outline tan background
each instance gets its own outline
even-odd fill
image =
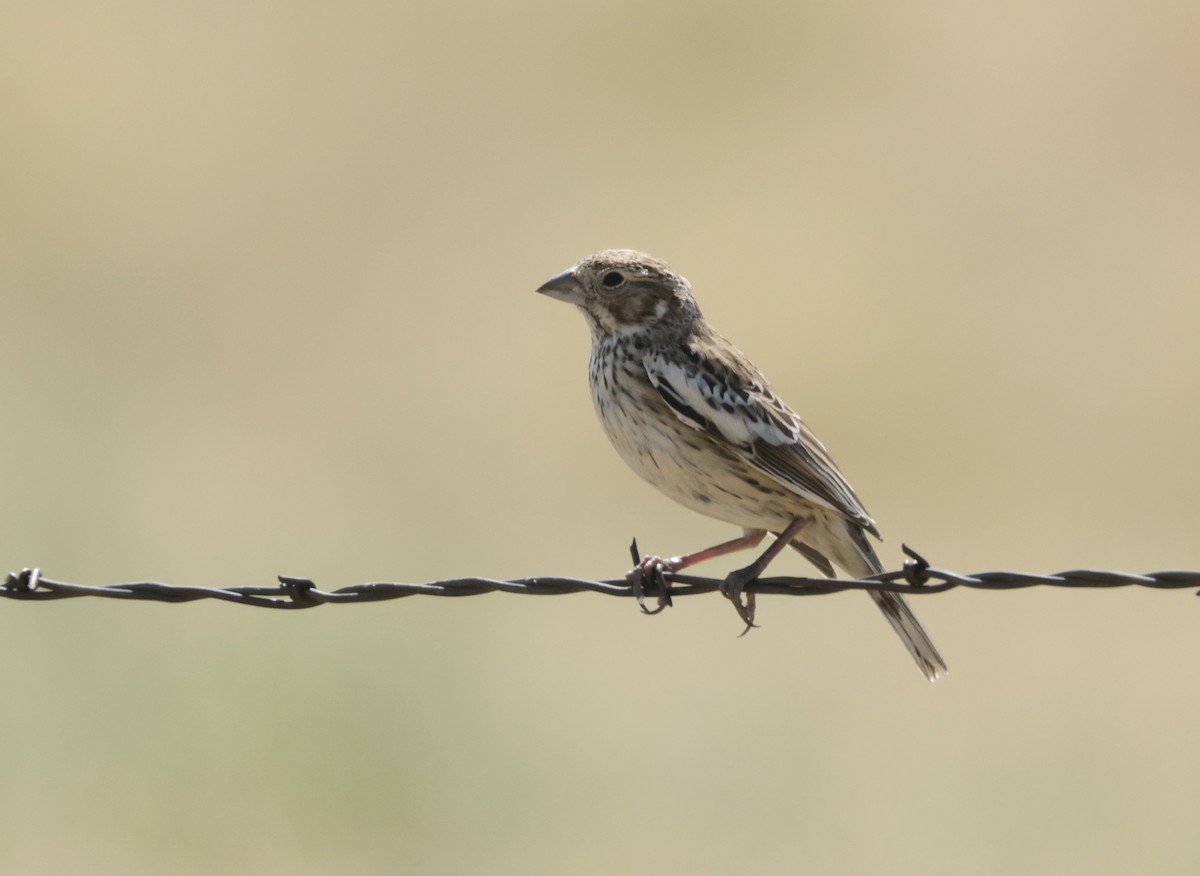
[[[623,572],[629,536],[664,554],[702,546],[733,532],[671,505],[628,473],[603,440],[586,395],[587,332],[579,315],[532,289],[591,249],[634,245],[667,259],[691,279],[710,318],[754,358],[823,437],[881,524],[889,565],[905,540],[950,569],[1197,568],[1200,272],[1200,6],[1180,3],[838,4],[545,3],[118,3],[9,3],[0,28],[0,402],[0,563],[91,584],[145,578],[200,585],[267,583],[278,572],[313,575],[321,584],[552,573],[607,577]],[[763,598],[760,631],[738,641],[735,615],[719,598],[695,598],[652,620],[617,599],[489,597],[278,613],[214,604],[0,603],[0,871],[37,873],[432,872],[1195,873],[1200,867],[1200,605],[1188,592],[1039,592],[930,596],[917,606],[953,669],[945,683],[927,686],[865,597]]]

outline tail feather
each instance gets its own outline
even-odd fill
[[[936,647],[900,594],[882,591],[869,591],[870,596],[883,613],[927,679],[933,683],[949,670]],[[813,562],[829,577],[833,577],[829,564],[830,559],[853,576],[864,577],[885,571],[861,527],[852,521],[843,521],[846,531],[850,534],[849,545],[845,539],[835,538],[823,541],[819,552],[808,538],[803,546],[793,541],[793,546],[811,560],[810,554],[817,554],[825,563]]]
[[[947,671],[947,666],[930,638],[903,598],[899,594],[880,591],[868,591],[870,595],[899,636],[928,680],[932,682],[938,680]]]

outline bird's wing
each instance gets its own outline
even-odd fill
[[[813,502],[831,508],[878,536],[872,520],[824,447],[798,415],[787,406],[743,356],[722,339],[719,345],[696,340],[689,344],[684,358],[659,349],[652,351],[642,358],[649,380],[672,411],[684,423],[708,434],[742,459],[787,488]]]

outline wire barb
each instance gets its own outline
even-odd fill
[[[423,583],[378,582],[354,584],[331,591],[321,591],[310,578],[280,575],[275,586],[193,587],[154,582],[139,582],[89,586],[45,578],[37,567],[9,573],[0,589],[0,598],[23,601],[46,601],[68,598],[91,597],[174,603],[211,599],[242,605],[282,609],[305,609],[327,604],[366,603],[419,595],[453,597],[498,592],[532,595],[557,595],[582,592],[635,598],[646,613],[644,596],[660,594],[667,599],[718,591],[722,580],[675,573],[660,573],[650,591],[623,579],[591,580],[557,576],[539,576],[510,580],[470,577]],[[851,590],[875,590],[922,596],[960,588],[997,591],[1043,586],[1075,588],[1105,588],[1136,586],[1158,589],[1196,589],[1200,596],[1200,571],[1171,570],[1139,574],[1083,569],[1041,575],[1006,571],[995,571],[964,575],[932,567],[920,554],[904,545],[907,559],[902,569],[859,579],[835,579],[792,577],[763,577],[745,586],[748,593],[799,596],[821,595]],[[635,540],[630,549],[636,565],[639,559]]]
[[[903,562],[904,579],[913,586],[924,586],[928,581],[929,564],[926,559],[906,544],[901,544],[902,551],[908,559]]]

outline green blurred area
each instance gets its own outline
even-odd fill
[[[687,274],[712,322],[750,354],[829,446],[884,531],[884,561],[896,565],[905,541],[948,569],[1197,568],[1200,280],[1200,7],[1172,3],[838,4],[170,4],[127,2],[9,4],[0,33],[0,322],[5,342],[0,377],[0,562],[87,584],[149,579],[199,585],[267,584],[276,573],[311,575],[321,584],[553,573],[611,578],[624,570],[629,536],[666,555],[729,538],[729,528],[674,507],[625,470],[595,424],[586,388],[587,333],[580,315],[532,293],[539,283],[593,249],[633,245]],[[1183,592],[1024,592],[923,598],[916,607],[952,667],[947,680],[929,687],[862,596],[760,600],[761,629],[739,641],[735,613],[717,597],[684,600],[656,619],[602,596],[420,600],[289,614],[205,604],[1,603],[0,871],[13,873],[412,872],[1196,873],[1199,612]],[[777,570],[808,572],[798,556]]]

